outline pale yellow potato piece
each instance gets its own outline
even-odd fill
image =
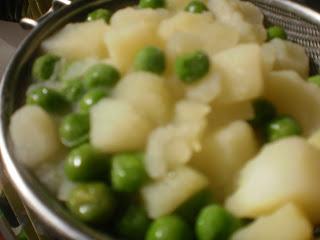
[[[170,16],[170,14],[168,10],[163,8],[157,9],[153,9],[149,8],[145,9],[129,7],[126,7],[115,12],[112,16],[110,20],[110,24],[112,27],[119,28],[131,26],[142,22],[155,24],[159,24],[161,21]]]
[[[133,72],[124,77],[117,85],[114,90],[113,97],[124,100],[133,105],[139,112],[143,114],[148,118],[156,125],[160,125],[168,122],[172,114],[173,103],[171,98],[170,93],[166,87],[164,78],[154,74],[146,72]]]
[[[202,145],[202,151],[194,156],[191,162],[192,166],[205,174],[208,178],[210,186],[216,199],[222,201],[234,189],[235,181],[240,170],[248,160],[249,160],[258,152],[258,143],[253,130],[247,122],[243,121],[235,121],[227,125],[211,132],[206,136]]]
[[[277,72],[272,72],[269,77],[265,82],[265,94],[268,99],[274,104],[279,112],[293,116],[301,125],[303,129],[303,134],[308,136],[318,129],[320,128],[320,112],[319,108],[320,104],[320,92],[319,87],[311,83],[304,81],[296,72],[292,71],[281,71]]]
[[[92,108],[90,112],[90,143],[95,147],[103,152],[110,153],[127,151],[140,150],[145,146],[149,134],[152,129],[152,123],[142,114],[135,108],[126,101],[118,99],[104,99],[94,106]]]
[[[38,106],[26,105],[15,112],[12,116],[9,128],[10,134],[14,147],[15,155],[19,161],[20,161],[28,167],[33,168],[37,168],[39,164],[53,159],[57,153],[62,148],[59,141],[57,128],[53,120],[48,113]]]
[[[266,145],[259,154],[246,165],[242,170],[237,189],[226,201],[226,208],[238,217],[245,217],[254,218],[268,214],[287,203],[292,202],[296,204],[306,215],[309,220],[315,224],[320,223],[320,206],[319,202],[320,194],[320,189],[318,186],[320,179],[319,170],[320,172],[320,164],[319,157],[320,151],[308,143],[305,139],[298,137],[291,137]]]
[[[212,60],[214,68],[221,76],[221,81],[222,89],[218,99],[221,102],[230,103],[254,99],[262,95],[263,89],[263,78],[262,63],[261,48],[256,44],[243,44],[221,52],[213,56]]]
[[[109,50],[110,58],[114,61],[115,65],[119,67],[122,72],[126,72],[132,67],[133,61],[138,51],[147,46],[153,46],[161,48],[163,44],[161,40],[157,35],[157,31],[158,25],[156,24],[145,22],[140,22],[133,25],[121,28],[115,27],[111,27],[105,35],[105,43]]]
[[[314,131],[308,139],[308,142],[320,150],[320,129],[319,129],[315,131]]]
[[[61,81],[65,81],[74,80],[83,76],[89,68],[96,64],[102,62],[98,59],[94,58],[84,58],[86,59],[82,59],[74,61],[68,62],[66,61],[62,63],[62,68],[60,73],[60,77]]]
[[[174,11],[182,10],[192,1],[188,0],[166,0],[166,8],[167,8]],[[205,0],[198,0],[206,4],[209,1]]]
[[[45,40],[42,44],[42,48],[45,52],[49,52],[71,60],[77,59],[90,58],[104,58],[108,56],[107,46],[104,43],[104,35],[108,30],[108,26],[102,19],[97,21],[78,23],[69,23],[63,28],[52,36]]]
[[[270,62],[273,70],[292,70],[298,72],[303,78],[307,78],[309,74],[309,58],[306,53],[305,49],[301,46],[293,42],[280,39],[275,39],[265,44],[264,43],[264,47],[268,52],[269,58],[274,58],[274,60]],[[273,57],[271,56],[269,55],[273,55]]]
[[[162,179],[151,183],[142,188],[141,192],[142,196],[148,215],[153,219],[173,213],[180,205],[191,197],[198,192],[206,187],[208,183],[206,177],[200,173],[193,169],[189,167],[182,167],[174,171],[169,173]]]
[[[272,240],[312,240],[312,226],[308,219],[304,215],[294,204],[287,204],[270,215],[260,217],[248,226],[237,231],[231,238],[231,240]]]

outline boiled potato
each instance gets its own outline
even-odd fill
[[[214,69],[221,75],[221,82],[222,88],[218,99],[220,102],[229,103],[255,99],[262,95],[263,89],[262,59],[261,54],[261,48],[255,44],[245,44],[226,50],[214,55],[213,60]]]
[[[205,137],[202,147],[202,151],[194,156],[190,164],[203,173],[208,177],[209,183],[216,199],[218,200],[222,200],[233,190],[235,181],[240,170],[248,160],[252,158],[258,152],[258,142],[250,125],[244,121],[236,121],[211,132]]]
[[[102,58],[107,57],[108,53],[106,45],[104,43],[104,34],[108,31],[108,27],[102,19],[98,21],[87,22],[79,23],[71,23],[67,25],[61,30],[52,36],[47,39],[42,43],[42,47],[44,51],[56,54],[67,59],[71,59],[72,60],[92,57],[93,58]]]
[[[309,58],[306,53],[303,47],[295,43],[288,41],[280,39],[275,39],[265,44],[265,46],[269,54],[273,54],[275,59],[273,62],[272,69],[275,70],[292,70],[298,72],[303,78],[307,78],[309,74]]]
[[[140,22],[146,22],[154,24],[158,24],[163,20],[168,17],[169,17],[169,11],[165,9],[161,8],[162,9],[149,9],[151,8],[144,9],[129,7],[118,10],[114,13],[111,18],[110,23],[112,27],[120,28],[134,25]]]
[[[137,150],[142,150],[147,141],[148,136],[152,128],[151,122],[136,109],[124,100],[116,99],[103,99],[90,110],[90,120],[91,124],[90,128],[90,141],[93,146],[102,151],[108,153]]]
[[[263,44],[261,49],[262,51],[262,64],[264,76],[265,80],[269,76],[270,72],[274,69],[274,65],[276,60],[276,56],[274,52],[273,46],[268,43],[270,42]]]
[[[239,217],[244,217],[255,218],[272,212],[287,203],[292,202],[301,208],[311,222],[315,224],[320,223],[320,206],[319,202],[320,194],[320,190],[318,186],[320,179],[319,170],[320,172],[319,150],[310,145],[305,139],[298,137],[291,137],[266,145],[261,152],[245,166],[241,172],[237,190],[227,199],[226,204],[227,209]]]
[[[119,68],[123,72],[129,70],[133,62],[134,57],[139,50],[149,45],[161,48],[163,44],[161,40],[157,35],[157,24],[150,23],[146,22],[141,22],[125,27],[120,28],[116,27],[111,27],[108,31],[105,36],[105,43],[109,50],[110,57]]]
[[[15,149],[15,155],[19,161],[23,162],[28,167],[37,168],[39,164],[49,160],[53,160],[58,151],[61,149],[61,145],[59,141],[57,128],[53,120],[48,113],[41,108],[37,106],[26,105],[18,110],[12,115],[9,130]]]
[[[203,104],[202,104],[198,102],[190,100],[182,100],[176,104],[175,112],[174,121],[177,124],[190,123],[195,122],[199,123],[199,122],[204,120],[211,110],[209,105]]]
[[[156,125],[160,125],[166,123],[170,119],[172,110],[172,102],[170,94],[167,89],[165,84],[165,80],[161,77],[157,75],[151,73],[145,72],[134,72],[126,76],[119,82],[114,91],[114,97],[127,101],[131,104],[148,118]]]
[[[171,10],[175,11],[182,10],[190,3],[190,0],[166,0],[166,7]],[[198,0],[206,4],[207,2],[207,0]]]
[[[308,139],[308,142],[320,150],[320,129],[319,129],[314,132],[312,134]]]
[[[281,71],[277,72],[272,72],[269,76],[265,83],[265,94],[267,98],[275,105],[279,112],[293,116],[301,125],[303,129],[303,133],[308,136],[318,129],[320,128],[320,109],[319,111],[320,101],[319,88],[315,85],[311,83],[305,81],[296,73],[292,71]]]
[[[231,240],[272,240],[312,240],[312,225],[300,210],[293,204],[288,204],[276,211],[270,215],[261,217],[256,220],[248,226],[237,231],[231,238]]]
[[[208,183],[206,177],[191,168],[187,167],[182,167],[174,171],[169,173],[162,179],[151,183],[142,188],[141,192],[145,205],[147,212],[150,217],[154,219],[165,215],[170,214],[180,206],[184,202],[197,193],[206,187]]]

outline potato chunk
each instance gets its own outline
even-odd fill
[[[278,72],[272,72],[266,82],[266,90],[265,94],[268,99],[275,105],[279,112],[293,116],[302,126],[304,135],[308,136],[318,129],[320,128],[320,112],[319,108],[320,104],[320,92],[319,87],[311,83],[304,81],[296,72],[290,71],[280,71]]]
[[[244,121],[235,121],[208,134],[205,138],[202,147],[202,151],[194,156],[191,162],[192,166],[196,168],[207,175],[212,190],[213,190],[215,198],[222,201],[234,188],[234,184],[240,170],[248,160],[249,160],[258,152],[258,142],[250,125]]]
[[[91,109],[90,116],[91,125],[90,136],[90,141],[93,146],[102,151],[109,153],[136,150],[141,150],[147,141],[148,136],[152,128],[152,125],[149,120],[128,103],[125,100],[106,99],[102,100]]]
[[[213,64],[215,68],[221,76],[222,90],[219,97],[219,101],[229,103],[250,100],[258,97],[262,95],[263,87],[262,61],[261,54],[261,50],[259,46],[255,44],[243,44],[219,53],[213,57]]]
[[[292,202],[302,209],[312,223],[320,223],[320,206],[319,202],[320,194],[320,189],[318,186],[320,179],[319,170],[320,172],[319,150],[310,145],[305,139],[297,137],[291,137],[266,145],[259,154],[246,165],[241,172],[237,190],[227,199],[226,206],[232,213],[240,217],[244,217],[255,218],[272,212],[286,203]]]
[[[108,53],[107,49],[104,43],[104,36],[108,29],[108,27],[102,19],[98,21],[87,22],[79,23],[71,23],[67,25],[62,29],[52,36],[47,39],[42,43],[42,47],[46,52],[50,52],[68,59],[75,60],[73,59],[92,58],[102,58],[107,57]]]
[[[307,220],[303,213],[293,204],[288,204],[270,215],[261,217],[248,226],[236,232],[231,238],[231,240],[272,240],[312,240],[312,227],[311,223]]]
[[[160,125],[166,123],[170,119],[172,111],[172,102],[170,94],[166,86],[163,78],[157,75],[151,73],[145,72],[135,72],[128,75],[119,82],[114,91],[114,96],[119,99],[126,100],[152,121],[156,125]]]
[[[15,155],[19,161],[23,162],[27,167],[36,168],[41,163],[52,159],[57,153],[61,146],[59,141],[57,128],[54,122],[51,118],[48,113],[38,106],[34,106],[26,105],[15,112],[11,118],[10,129],[10,133],[14,146]]]
[[[189,4],[190,0],[166,0],[166,7],[171,10],[176,11],[184,9],[188,4]],[[204,3],[207,3],[207,0],[198,0]]]
[[[141,192],[149,217],[154,219],[171,213],[175,210],[184,202],[198,192],[203,189],[207,186],[207,179],[200,173],[188,167],[181,167],[175,171],[168,173],[163,179],[149,184],[142,188]]]

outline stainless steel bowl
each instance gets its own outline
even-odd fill
[[[53,13],[52,11],[37,24],[29,21],[29,25],[37,25],[21,45],[7,68],[2,80],[0,94],[0,99],[1,103],[0,112],[1,123],[0,128],[0,146],[2,154],[2,164],[6,173],[24,201],[27,205],[41,220],[44,224],[48,226],[64,239],[89,240],[89,239],[102,240],[111,240],[112,238],[91,229],[77,221],[58,203],[30,172],[21,165],[18,162],[14,157],[12,143],[8,134],[8,128],[11,114],[23,103],[26,88],[30,82],[30,70],[31,64],[38,51],[41,42],[68,22],[83,20],[86,14],[96,8],[105,7],[116,10],[124,6],[134,4],[136,0],[93,0],[91,1],[81,0],[69,6],[63,7]],[[300,44],[305,47],[312,61],[312,72],[317,72],[320,66],[320,15],[312,10],[292,2],[285,0],[250,0],[255,4],[262,9],[266,17],[266,23],[283,26],[288,33],[289,39]],[[60,0],[59,2],[69,2],[66,0]]]

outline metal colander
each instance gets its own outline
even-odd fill
[[[138,0],[94,0],[90,1],[86,0],[78,0],[68,7],[60,8],[55,14],[50,13],[55,10],[54,6],[46,15],[39,24],[33,20],[25,19],[24,24],[35,27],[35,28],[19,48],[16,54],[9,65],[2,80],[0,95],[0,144],[2,155],[4,169],[12,184],[19,193],[24,203],[28,206],[41,222],[48,226],[56,235],[60,235],[61,239],[94,240],[109,240],[113,238],[103,236],[74,220],[50,195],[28,171],[19,164],[13,156],[13,150],[8,134],[9,118],[21,103],[19,99],[24,92],[27,85],[26,76],[30,76],[30,64],[35,56],[42,41],[68,22],[73,21],[83,20],[87,13],[96,8],[105,7],[114,10],[130,4],[134,4]],[[290,40],[304,46],[311,60],[311,73],[316,73],[320,68],[320,15],[314,11],[302,6],[287,0],[247,0],[260,7],[266,18],[266,25],[278,25],[285,28]],[[17,214],[17,216],[22,216],[19,220],[24,226],[36,218],[27,218],[31,211],[27,210],[23,213]],[[36,228],[45,229],[46,239],[52,239],[47,236],[50,231],[46,231],[47,228],[39,224],[35,224]],[[54,0],[54,3],[59,3],[61,4],[72,3],[68,0]],[[19,201],[18,198],[13,201]]]

